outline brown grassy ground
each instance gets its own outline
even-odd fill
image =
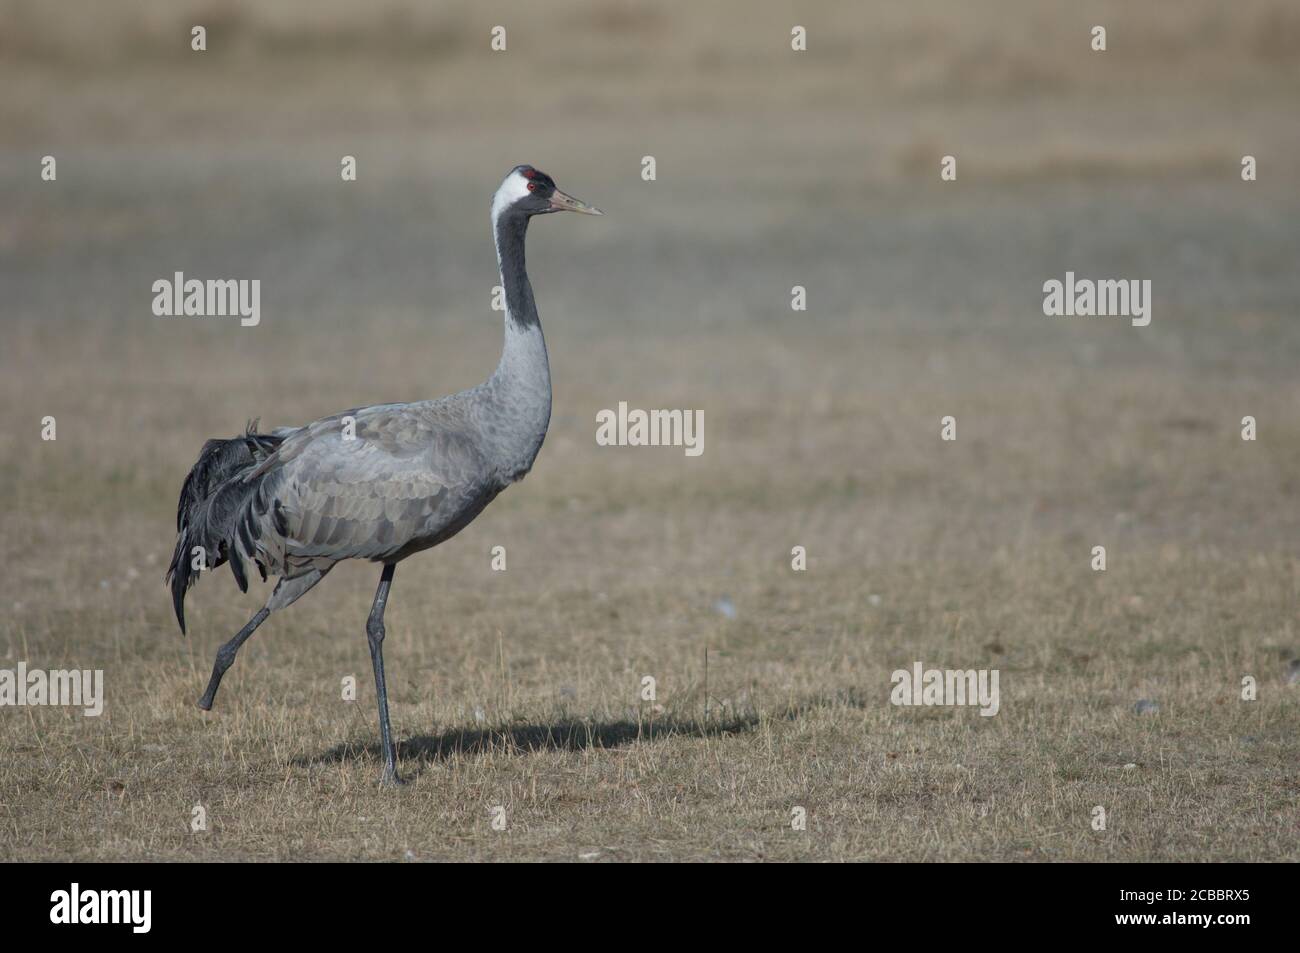
[[[795,16],[782,4],[468,5],[199,4],[49,5],[7,1],[0,58],[0,277],[2,281],[0,666],[104,668],[109,702],[98,720],[56,709],[0,709],[0,859],[591,859],[1300,860],[1300,691],[1284,678],[1297,638],[1300,304],[1300,132],[1292,120],[1300,63],[1300,17],[1285,3],[1093,4],[1069,14],[1049,3],[812,5]],[[485,204],[501,173],[526,160],[610,213],[600,221],[546,219],[532,231],[529,261],[552,351],[556,416],[535,471],[453,542],[398,567],[385,654],[408,788],[377,790],[376,726],[363,624],[378,572],[347,564],[245,646],[210,715],[195,709],[216,647],[252,614],[266,590],[240,597],[224,569],[190,597],[191,637],[178,636],[162,582],[177,488],[202,441],[258,417],[277,427],[369,402],[430,397],[476,383],[494,366],[500,333]],[[149,283],[173,272],[263,279],[263,325],[153,318]],[[1040,286],[1065,272],[1154,280],[1153,324],[1042,317]],[[889,673],[914,662],[1001,670],[1001,713],[889,706]],[[705,410],[706,453],[595,446],[594,413],[618,403]],[[211,50],[200,59],[184,51],[189,23],[209,22]],[[1261,181],[1244,185],[1236,171],[1243,152],[1260,156]],[[1109,26],[1110,52],[1086,51],[1092,23]],[[788,52],[791,23],[809,26],[809,53]],[[641,676],[657,677],[659,711],[637,699]],[[941,154],[959,156],[958,183],[937,182]],[[507,24],[509,52],[489,54],[486,31]],[[338,182],[342,154],[359,156],[360,181]],[[808,286],[809,312],[788,311],[791,285]],[[59,157],[56,185],[35,175],[45,153]],[[1259,679],[1259,701],[1238,700],[1242,675]],[[937,439],[942,415],[958,417],[957,442]],[[1260,420],[1257,443],[1238,439],[1244,414]],[[38,440],[42,415],[57,416],[58,441]],[[791,546],[808,547],[808,572],[790,571]],[[638,178],[644,154],[658,157],[658,182]],[[210,830],[190,833],[193,806],[206,807]],[[1088,569],[1095,544],[1110,555],[1104,575]],[[508,549],[507,572],[489,570],[494,545]],[[808,809],[808,830],[790,830],[793,806]],[[1093,806],[1107,808],[1108,831],[1090,829]],[[350,674],[360,699],[339,699]]]

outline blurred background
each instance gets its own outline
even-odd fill
[[[875,758],[846,723],[886,733],[888,671],[917,659],[1019,672],[1021,697],[962,761],[997,763],[1072,732],[1098,731],[1140,695],[1187,699],[1209,733],[1216,699],[1247,670],[1275,680],[1293,654],[1300,449],[1300,325],[1300,8],[1288,0],[1046,3],[614,2],[0,2],[0,474],[7,499],[0,538],[0,648],[10,657],[117,666],[105,725],[47,719],[45,733],[101,732],[80,782],[94,787],[137,748],[122,736],[180,730],[215,650],[265,596],[238,597],[224,572],[192,595],[190,640],[176,635],[161,577],[172,544],[175,495],[204,438],[234,434],[255,416],[267,427],[297,424],[356,405],[434,397],[476,384],[495,368],[502,333],[487,207],[509,168],[531,162],[607,217],[548,217],[530,231],[529,268],[552,355],[553,427],[533,473],[457,539],[399,571],[389,618],[395,722],[403,736],[439,725],[624,717],[638,672],[656,671],[685,710],[702,700],[701,647],[711,644],[729,703],[770,715],[769,704],[831,698],[826,753]],[[361,626],[374,582],[371,566],[347,566],[244,649],[221,704],[304,706],[366,658]],[[261,278],[261,322],[153,317],[151,283],[177,270],[192,278]],[[706,452],[596,447],[595,412],[624,400],[634,407],[703,409]],[[1065,275],[1152,280],[1153,320],[1044,317],[1041,284]],[[0,721],[31,756],[10,771],[9,811],[47,844],[66,826],[35,779],[48,749],[14,718]],[[275,753],[311,760],[343,736],[368,741],[370,714],[356,724],[319,713],[319,736],[286,731]],[[1251,837],[1229,824],[1213,843],[1128,842],[1134,857],[1202,850],[1251,856]],[[1266,798],[1285,798],[1286,732],[1258,726]],[[825,804],[904,830],[907,811],[865,806],[831,774]],[[134,834],[107,854],[160,849],[142,805]],[[888,842],[848,833],[840,855],[863,857]],[[990,834],[939,842],[1002,851],[1009,841]],[[491,573],[487,553],[497,543],[509,549],[509,572]],[[1144,819],[1177,841],[1187,817]],[[1108,573],[1087,570],[1092,545],[1109,547]],[[791,546],[809,548],[807,576],[789,572]],[[1189,753],[1213,751],[1209,736],[1188,728]],[[958,441],[938,440],[941,416],[957,417]],[[255,752],[266,727],[252,723],[239,747]],[[358,181],[340,181],[341,156],[357,157]],[[790,311],[791,286],[807,287],[807,312]],[[192,25],[207,27],[207,52],[190,51]],[[38,439],[45,414],[58,418],[58,441]],[[1107,27],[1108,51],[1090,50],[1092,25]],[[1085,758],[1063,783],[1084,783],[1096,766]],[[957,181],[939,181],[943,155],[957,157]],[[1239,439],[1246,414],[1259,419],[1257,443]],[[1258,158],[1258,182],[1241,181],[1244,154]],[[57,182],[40,180],[43,155],[57,157]],[[793,25],[807,28],[807,52],[791,52]],[[1045,778],[1072,754],[1045,752]],[[506,27],[506,52],[489,47],[495,25]],[[657,180],[641,180],[642,157],[656,158]],[[1030,832],[1029,853],[1060,849]]]

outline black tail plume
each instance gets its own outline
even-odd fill
[[[216,568],[229,559],[237,583],[242,591],[247,591],[247,572],[233,542],[239,515],[253,486],[242,482],[242,477],[277,448],[284,438],[273,435],[255,433],[257,421],[252,421],[243,435],[227,439],[211,439],[206,442],[183,484],[177,507],[177,542],[165,580],[170,585],[175,613],[182,633],[186,631],[183,606],[185,595],[197,580],[199,570],[193,569],[194,547],[202,547],[207,567]]]

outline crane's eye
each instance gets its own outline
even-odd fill
[[[530,191],[536,191],[536,184],[530,181],[527,185],[527,189]]]

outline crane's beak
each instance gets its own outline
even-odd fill
[[[557,189],[551,195],[551,210],[556,211],[571,211],[589,215],[604,215],[600,210],[581,201]]]

